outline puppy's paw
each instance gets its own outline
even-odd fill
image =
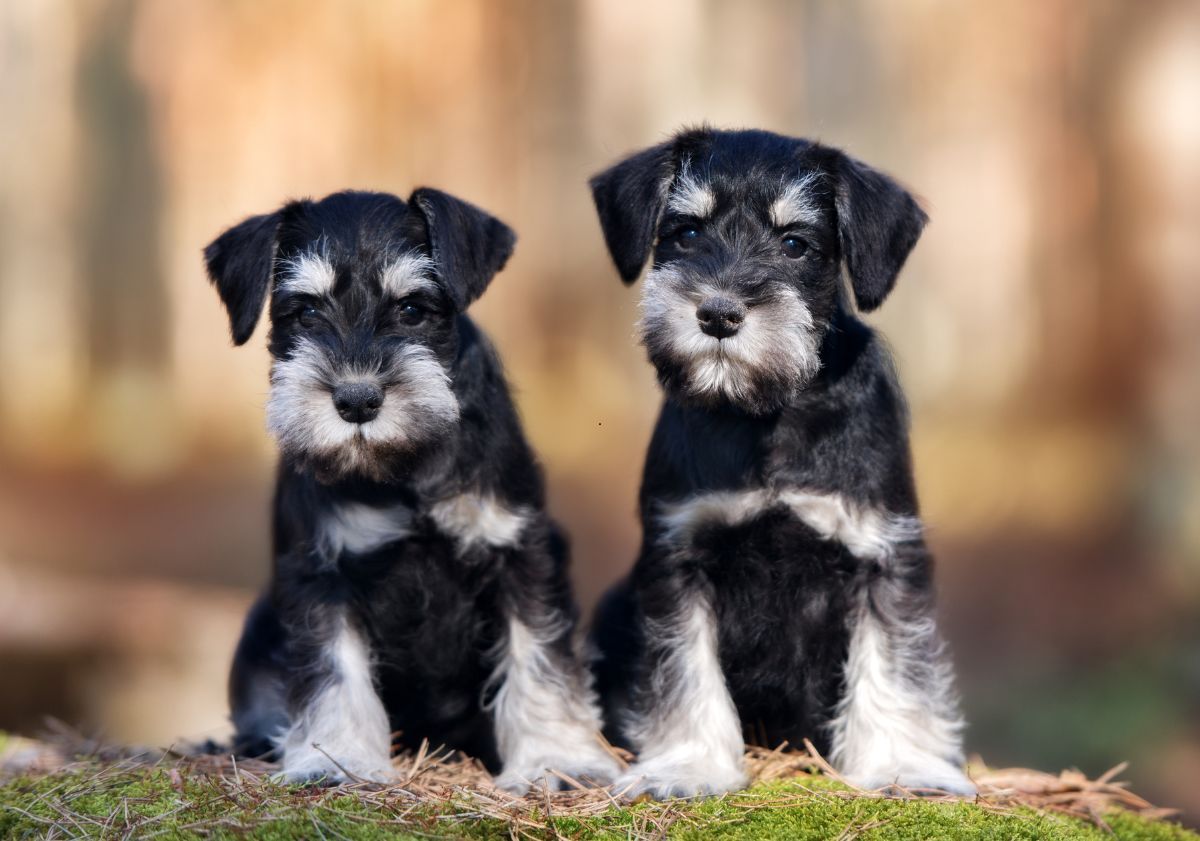
[[[892,768],[878,768],[846,774],[847,780],[858,787],[869,790],[886,790],[890,789],[925,795],[950,794],[965,797],[974,796],[977,791],[976,786],[959,767],[943,760],[939,760],[920,765],[903,765]]]
[[[744,788],[749,780],[742,767],[733,767],[697,759],[689,761],[662,764],[651,761],[637,763],[613,783],[613,790],[616,795],[632,800],[644,795],[657,800],[672,798],[693,798],[719,795]]]
[[[548,756],[540,759],[515,763],[507,763],[502,773],[495,778],[494,782],[496,786],[515,794],[523,794],[531,789],[557,791],[569,788],[570,784],[553,771],[581,783],[602,786],[608,784],[620,774],[621,770],[616,760],[605,752],[597,750],[588,756]]]
[[[337,762],[321,752],[313,749],[299,752],[289,751],[284,758],[283,769],[275,778],[279,781],[292,784],[304,784],[319,783],[332,786],[347,783],[365,781],[385,783],[395,779],[395,772],[391,764],[380,757],[370,758],[363,757],[343,759],[339,757]]]

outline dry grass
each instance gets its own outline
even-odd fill
[[[167,774],[175,790],[196,800],[196,782],[214,803],[238,804],[238,818],[222,817],[219,809],[194,825],[171,823],[170,834],[245,828],[274,820],[286,809],[298,805],[315,820],[315,836],[325,835],[318,821],[332,794],[353,798],[363,809],[363,816],[352,819],[414,832],[482,818],[501,822],[511,838],[556,837],[560,833],[554,819],[598,817],[626,805],[619,792],[587,787],[565,777],[566,791],[536,790],[520,798],[495,788],[485,770],[477,762],[428,749],[396,758],[397,782],[387,785],[360,782],[333,790],[316,786],[284,788],[270,782],[276,765],[191,748],[158,750],[103,746],[61,729],[41,741],[14,739],[0,749],[0,784],[19,775],[28,778],[69,777],[74,798],[112,789],[120,775],[153,769]],[[1024,769],[986,769],[979,764],[972,775],[980,790],[973,803],[992,813],[1015,814],[1027,809],[1065,814],[1105,828],[1105,817],[1120,809],[1149,818],[1165,817],[1170,810],[1157,809],[1116,780],[1123,764],[1094,780],[1071,770],[1055,775]],[[754,783],[789,781],[788,787],[769,786],[726,800],[735,811],[780,808],[830,800],[904,800],[918,797],[909,791],[862,791],[846,784],[809,743],[804,750],[749,750],[746,759]],[[52,789],[37,802],[53,804],[52,814],[37,816],[29,809],[16,809],[28,820],[45,824],[48,837],[151,837],[175,812],[142,817],[130,815],[128,798],[122,815],[115,806],[107,822],[71,805],[73,800]],[[632,838],[663,838],[671,827],[697,825],[692,802],[674,801],[631,811],[627,835]],[[922,802],[959,802],[955,797],[923,792]],[[847,828],[851,838],[874,827],[872,820]]]
[[[511,837],[557,834],[552,817],[596,817],[624,805],[621,792],[585,787],[565,777],[565,792],[534,791],[520,798],[496,788],[481,764],[432,749],[396,757],[397,781],[391,785],[362,782],[336,789],[338,795],[353,797],[373,815],[370,821],[413,829],[413,817],[433,806],[438,819],[492,818],[505,824]],[[140,769],[164,770],[181,793],[186,781],[203,780],[213,798],[251,806],[265,822],[275,816],[269,800],[287,799],[316,815],[332,789],[313,786],[285,788],[270,783],[277,765],[256,761],[236,761],[232,756],[193,749],[148,750],[101,745],[60,728],[43,740],[10,739],[0,750],[0,783],[17,776],[82,775],[100,792],[114,776]],[[985,810],[1011,813],[1026,809],[1063,813],[1104,827],[1104,816],[1119,808],[1151,819],[1168,815],[1169,810],[1157,809],[1116,780],[1124,764],[1093,780],[1073,770],[1054,775],[1026,769],[986,769],[979,763],[972,775],[980,790],[973,802]],[[804,750],[750,750],[746,757],[753,782],[791,781],[782,792],[770,786],[760,798],[752,791],[729,801],[740,811],[809,804],[816,799],[916,799],[917,793],[902,791],[868,792],[847,785],[809,743]],[[631,837],[661,837],[676,823],[692,821],[689,801],[675,801],[651,810],[636,811]],[[70,800],[49,798],[57,816],[38,820],[96,830],[96,818],[70,809]],[[168,816],[158,815],[137,824],[138,835],[154,834],[154,826]],[[924,793],[923,801],[957,801],[952,795]],[[854,826],[854,835],[871,828],[869,823]],[[89,786],[75,785],[73,791],[88,794]],[[173,831],[191,828],[173,823]]]

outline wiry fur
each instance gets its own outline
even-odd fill
[[[639,753],[625,780],[656,796],[718,793],[740,786],[742,739],[772,747],[809,738],[850,778],[863,784],[972,790],[961,768],[961,730],[950,668],[934,622],[931,559],[923,542],[908,446],[906,408],[886,347],[853,311],[876,307],[890,290],[926,219],[912,197],[892,180],[832,148],[764,132],[696,129],[631,157],[591,180],[604,235],[622,278],[630,282],[652,254],[643,294],[640,335],[667,395],[647,456],[641,494],[643,547],[632,573],[603,599],[595,624],[596,672],[611,739]]]
[[[566,573],[566,546],[545,511],[542,474],[525,439],[495,351],[463,311],[502,267],[512,248],[512,231],[482,211],[436,190],[421,189],[406,202],[382,194],[338,193],[319,202],[301,201],[233,227],[205,250],[209,271],[230,314],[235,341],[246,341],[265,302],[270,299],[272,371],[267,416],[282,453],[274,509],[274,566],[270,587],[251,611],[232,667],[230,695],[237,753],[278,755],[286,779],[389,778],[392,733],[403,746],[443,745],[477,756],[513,788],[561,773],[606,781],[617,765],[597,744],[599,721],[589,679],[571,646],[576,617]]]
[[[770,306],[761,305],[748,311],[745,322],[735,336],[719,340],[696,329],[696,309],[705,298],[729,292],[718,280],[696,285],[670,264],[649,271],[644,283],[639,328],[641,340],[669,388],[676,388],[695,402],[713,404],[770,405],[777,395],[794,392],[812,377],[819,366],[819,337],[808,309],[795,291],[784,286],[770,292]]]
[[[271,369],[271,388],[267,406],[267,425],[284,454],[311,465],[325,476],[361,475],[381,480],[390,478],[392,453],[410,453],[445,435],[458,420],[459,406],[449,386],[449,376],[428,348],[413,344],[400,348],[388,358],[365,364],[341,365],[313,341],[300,337],[285,358],[273,361]],[[330,396],[336,383],[370,382],[381,386],[388,396],[378,417],[365,424],[348,424],[338,415]]]
[[[902,589],[885,585],[860,595],[861,601],[851,619],[852,629],[846,671],[846,687],[831,725],[832,760],[855,783],[867,789],[896,784],[908,789],[963,790],[963,779],[959,761],[962,726],[953,687],[953,674],[931,615],[906,603],[910,597]]]
[[[326,775],[332,763],[342,766],[337,771],[365,779],[385,781],[391,777],[390,751],[391,743],[388,717],[373,684],[371,654],[366,641],[342,616],[335,620],[330,639],[318,655],[323,660],[317,665],[322,675],[319,684],[282,738],[281,749],[284,759],[284,772],[290,779],[316,779]]]
[[[383,270],[381,281],[384,294],[399,299],[423,290],[436,289],[436,283],[433,278],[437,268],[430,257],[417,251],[408,251],[391,260]]]
[[[518,618],[511,619],[497,658],[498,664],[491,681],[497,688],[489,705],[495,722],[498,751],[506,758],[503,774],[496,780],[499,786],[520,792],[532,785],[558,787],[561,782],[552,772],[563,768],[566,757],[573,774],[604,780],[610,779],[614,764],[597,731],[599,708],[589,677],[578,672],[561,669],[560,660],[564,653],[556,650],[556,643],[570,631],[558,622],[534,627]]]
[[[521,509],[508,509],[492,494],[462,493],[437,502],[431,509],[431,517],[445,533],[455,537],[461,550],[465,551],[477,546],[489,546],[495,548],[517,545],[522,532],[531,518],[531,512]]]
[[[333,507],[322,521],[318,539],[321,552],[326,558],[335,561],[342,553],[363,554],[379,549],[389,543],[410,537],[413,532],[412,511],[403,504],[387,507],[380,507],[351,502]]]
[[[648,623],[647,638],[660,666],[651,674],[641,705],[627,711],[622,727],[631,743],[637,745],[642,759],[617,781],[615,788],[633,797],[646,792],[658,797],[721,793],[744,786],[748,779],[743,766],[743,739],[737,711],[727,689],[718,654],[716,620],[705,596],[695,592],[671,615]]]
[[[317,242],[313,249],[281,261],[279,276],[279,288],[284,292],[320,296],[332,293],[336,283],[335,269],[326,255],[323,243]]]
[[[667,204],[672,213],[699,218],[709,218],[716,208],[716,197],[710,186],[703,184],[692,176],[688,162],[684,162],[671,187]]]
[[[777,198],[771,203],[769,218],[772,225],[777,228],[782,229],[795,225],[820,225],[822,214],[821,204],[817,197],[822,174],[815,172],[809,172],[796,179],[785,179],[782,183]]]

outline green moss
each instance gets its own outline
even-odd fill
[[[444,838],[499,839],[511,837],[508,820],[477,817],[468,800],[415,804],[400,797],[364,799],[351,792],[259,784],[234,785],[204,776],[188,776],[169,769],[122,769],[97,765],[44,777],[15,779],[0,787],[0,839],[44,838],[57,826],[59,836],[110,838],[154,836],[163,838],[348,839]],[[643,803],[587,817],[548,817],[543,813],[530,813],[520,826],[527,838],[562,836],[573,839],[644,838],[666,827],[672,839],[829,839],[844,836],[865,839],[1028,839],[1032,841],[1118,838],[1142,841],[1200,841],[1200,836],[1168,823],[1152,822],[1127,813],[1114,813],[1109,821],[1114,834],[1069,817],[1030,811],[998,812],[970,804],[837,797],[835,784],[817,777],[759,785],[747,792],[722,799],[687,803]]]

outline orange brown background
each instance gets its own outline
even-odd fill
[[[872,321],[889,335],[912,403],[917,477],[939,567],[943,620],[959,663],[972,747],[990,761],[1099,772],[1125,758],[1138,790],[1200,817],[1200,439],[1200,10],[1195,2],[874,0],[810,2],[447,0],[192,0],[8,0],[0,11],[0,728],[35,733],[49,714],[105,738],[159,743],[224,734],[224,674],[245,605],[268,572],[267,513],[274,453],[262,425],[267,363],[261,332],[246,349],[231,348],[222,311],[201,270],[200,248],[225,226],[291,198],[356,186],[398,192],[433,184],[491,209],[521,234],[515,257],[474,311],[502,350],[531,437],[549,470],[552,508],[573,534],[577,591],[586,606],[632,562],[638,537],[634,503],[642,454],[659,400],[651,371],[633,340],[636,291],[622,288],[604,250],[584,181],[594,170],[689,123],[759,127],[822,139],[897,175],[922,196],[933,219],[890,301]]]

